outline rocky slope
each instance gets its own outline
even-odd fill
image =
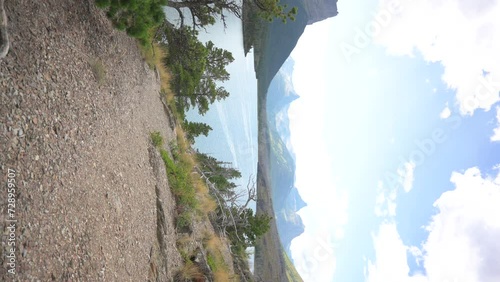
[[[0,281],[80,281],[141,281],[150,280],[169,281],[182,261],[175,247],[176,236],[173,221],[174,203],[163,166],[156,150],[151,150],[149,132],[158,130],[169,139],[173,137],[159,94],[158,79],[142,60],[135,41],[114,30],[102,12],[96,9],[91,0],[48,0],[42,1],[18,0],[5,2],[11,45],[8,55],[0,61],[0,157],[2,186],[6,187],[9,169],[15,171],[15,207],[11,213],[17,222],[7,222],[7,191],[3,189],[0,204],[0,226],[2,234]],[[12,253],[6,237],[13,223],[15,227],[15,275],[6,272],[11,269],[6,255]]]

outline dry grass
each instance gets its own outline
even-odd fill
[[[214,281],[217,282],[235,281],[235,282],[239,281],[239,280],[232,276],[229,272],[225,271],[215,271],[213,274],[214,277]]]
[[[209,193],[209,190],[204,180],[197,173],[193,173],[192,178],[193,176],[193,184],[196,192],[199,197],[199,209],[203,214],[207,214],[215,211],[217,207],[217,203]],[[196,162],[195,159],[194,162]]]
[[[175,281],[191,281],[194,279],[201,279],[205,278],[203,273],[198,266],[194,264],[190,261],[188,260],[180,271],[177,273]]]
[[[189,142],[186,137],[186,134],[182,127],[179,125],[178,124],[176,128],[177,140],[177,144],[180,150],[185,151],[187,151],[188,150],[190,146]],[[194,162],[193,163],[194,165]]]
[[[94,76],[99,84],[100,85],[101,85],[105,82],[106,76],[106,70],[103,63],[100,59],[96,59],[92,61],[91,60],[90,64],[92,72],[93,72]]]
[[[151,70],[154,70],[156,63],[157,59],[158,60],[154,50],[153,48],[153,44],[147,44],[143,45],[138,43],[139,49],[143,58],[148,65]]]
[[[177,242],[177,246],[185,246],[193,242],[193,238],[192,238],[188,235],[184,234],[179,237],[178,238],[176,244]]]
[[[200,194],[208,194],[209,191],[207,186],[206,184],[201,177],[198,176],[200,175],[196,175],[199,177],[194,177],[194,181],[193,182],[196,192]]]
[[[238,281],[237,277],[229,272],[229,268],[226,264],[222,255],[222,251],[224,248],[224,244],[218,236],[207,232],[204,236],[204,240],[203,244],[207,252],[207,257],[208,263],[212,271],[216,282],[223,281]]]
[[[186,234],[184,234],[177,238],[176,245],[176,247],[184,261],[188,261],[190,256],[189,247],[191,244],[195,243],[194,238]]]
[[[171,90],[170,84],[171,78],[171,74],[170,72],[163,63],[162,61],[165,56],[166,56],[166,52],[165,48],[162,48],[161,45],[157,44],[153,44],[153,48],[155,51],[156,56],[155,67],[159,74],[161,82],[161,91],[167,95],[167,101],[169,100],[173,100],[174,96],[173,92]]]
[[[210,196],[205,196],[201,198],[199,207],[200,211],[206,214],[207,213],[215,211],[216,207],[217,209],[217,204],[214,199]]]
[[[143,58],[151,69],[157,71],[160,78],[161,84],[161,91],[167,95],[167,99],[173,99],[174,95],[170,88],[171,74],[170,72],[164,64],[163,61],[167,54],[167,50],[165,46],[157,43],[151,43],[153,44],[139,45]]]
[[[156,43],[150,43],[152,44],[141,45],[139,44],[140,51],[145,61],[151,69],[156,71],[160,78],[161,84],[161,92],[165,94],[168,102],[174,99],[174,94],[171,90],[170,84],[171,78],[171,73],[164,64],[163,61],[167,54],[167,48],[163,45]],[[153,29],[149,31],[151,39],[156,31]]]
[[[199,212],[206,214],[215,211],[217,205],[215,201],[209,193],[209,190],[205,182],[196,171],[195,168],[198,165],[194,154],[190,153],[190,142],[186,139],[186,135],[180,124],[176,127],[178,154],[179,152],[178,158],[179,156],[180,161],[188,165],[193,173],[191,173],[192,181],[194,187],[198,197],[199,205]]]
[[[196,199],[198,203],[196,213],[204,217],[198,217],[193,220],[209,220],[205,215],[216,210],[217,202],[213,199],[205,182],[196,171],[197,162],[195,154],[192,153],[191,146],[182,127],[179,124],[176,128],[177,143],[174,146],[175,154],[178,162],[191,171],[191,181],[196,193]],[[162,62],[167,50],[158,44],[152,44],[148,46],[142,46],[141,51],[150,68],[156,70],[161,82],[161,92],[166,96],[167,102],[170,106],[176,119],[181,121],[179,113],[175,111],[174,93],[170,89],[171,73]],[[227,248],[218,236],[212,232],[209,234],[208,232],[204,234],[204,245],[210,258],[214,278],[216,282],[221,281],[238,281],[237,277],[230,273],[222,255],[223,250]],[[197,278],[202,278],[203,274],[199,268],[189,260],[188,246],[192,244],[195,239],[188,235],[183,235],[177,239],[177,247],[186,262],[184,266],[177,274],[177,281],[190,281]],[[156,273],[153,265],[151,269],[152,274]]]
[[[204,244],[205,248],[209,251],[215,252],[222,248],[222,242],[219,237],[214,234],[207,233],[206,235],[205,233],[205,239]]]
[[[152,68],[157,70],[161,81],[161,91],[165,94],[170,105],[173,105],[173,94],[170,88],[170,80],[171,76],[169,71],[163,63],[163,59],[166,55],[166,48],[159,44],[154,43],[140,48],[145,60]],[[190,153],[191,149],[190,144],[182,127],[179,124],[176,128],[177,142],[177,152],[176,156],[179,162],[183,163],[190,171],[194,171],[197,164],[194,155]],[[216,204],[210,195],[205,183],[196,173],[191,173],[191,181],[195,189],[199,203],[199,212],[206,214],[215,210]],[[179,114],[174,112],[174,114],[179,121],[180,119]],[[171,107],[175,110],[175,107]]]

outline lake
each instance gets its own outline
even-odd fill
[[[191,121],[203,122],[208,124],[213,128],[208,137],[201,136],[197,138],[194,147],[205,153],[210,154],[221,161],[230,162],[242,172],[242,178],[235,182],[245,188],[250,177],[256,178],[257,159],[257,81],[255,77],[253,53],[249,53],[245,58],[243,49],[242,30],[241,22],[237,17],[228,17],[226,29],[219,23],[207,29],[207,33],[200,29],[200,41],[212,40],[217,47],[223,48],[231,52],[235,60],[226,68],[231,76],[230,80],[222,84],[231,95],[226,99],[212,104],[209,111],[203,116],[198,115],[197,110],[192,110],[187,113],[187,118]]]

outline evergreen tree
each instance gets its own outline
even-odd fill
[[[197,38],[198,32],[190,27],[183,27],[176,30],[166,26],[166,38],[168,42],[169,53],[164,63],[171,69],[174,74],[173,84],[175,88],[176,96],[179,105],[184,111],[192,107],[198,108],[199,114],[204,115],[208,110],[210,104],[224,99],[228,97],[229,93],[224,87],[217,85],[217,82],[222,82],[229,79],[229,74],[225,67],[235,59],[229,51],[217,47],[210,41],[205,44],[201,43]]]
[[[139,39],[142,44],[146,44],[148,37],[148,30],[161,24],[165,20],[165,15],[162,8],[167,4],[168,0],[96,0],[96,5],[99,7],[107,10],[107,15],[117,29],[126,30],[127,34],[131,36]]]
[[[204,123],[196,122],[190,122],[186,120],[185,120],[183,124],[183,127],[186,133],[186,136],[188,140],[192,143],[194,143],[194,139],[200,135],[208,136],[209,133],[212,129],[212,127]]]

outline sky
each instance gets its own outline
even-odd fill
[[[233,16],[229,16],[226,29],[219,23],[210,27],[205,31],[201,30],[199,36],[200,40],[205,42],[209,40],[213,41],[216,46],[231,51],[235,61],[227,66],[227,70],[230,74],[230,80],[222,84],[231,95],[224,100],[215,102],[204,116],[200,116],[196,110],[189,111],[187,116],[190,121],[204,122],[210,125],[213,129],[207,137],[203,136],[196,138],[195,147],[201,151],[212,155],[222,161],[229,162],[242,173],[242,178],[234,181],[241,187],[246,187],[250,179],[255,179],[257,171],[257,152],[258,148],[257,139],[257,81],[255,77],[253,52],[251,52],[245,56],[243,48],[241,21]]]
[[[292,78],[293,86],[300,97],[292,103],[289,111],[292,147],[296,155],[296,187],[308,206],[299,211],[305,225],[305,233],[293,240],[291,248],[294,264],[305,281],[368,281],[372,282],[437,281],[441,282],[500,281],[500,183],[500,17],[500,4],[493,0],[381,0],[368,3],[358,0],[342,1],[338,3],[339,15],[307,27],[291,56],[296,63]],[[194,111],[189,114],[190,119],[209,123],[214,129],[209,136],[197,138],[196,147],[223,160],[231,162],[244,173],[240,185],[246,185],[248,177],[255,177],[257,146],[256,83],[253,70],[253,55],[244,56],[241,44],[241,24],[232,18],[227,30],[217,25],[202,36],[231,51],[236,59],[229,67],[232,79],[224,85],[232,95],[226,100],[215,104],[205,116],[199,117]]]
[[[500,184],[500,17],[500,3],[491,0],[393,1],[382,0],[369,4],[355,0],[338,2],[339,16],[308,26],[291,56],[296,62],[292,80],[296,91],[301,97],[293,102],[289,110],[292,146],[297,157],[296,186],[308,206],[299,211],[305,225],[305,232],[294,240],[291,247],[294,264],[305,281],[451,281],[500,281]]]

